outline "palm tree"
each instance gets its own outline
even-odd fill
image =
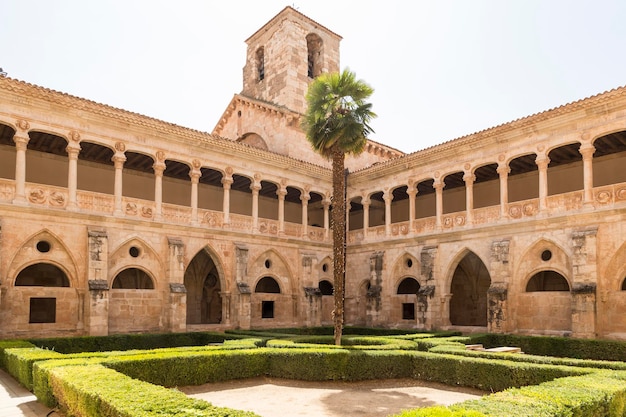
[[[334,340],[336,345],[340,345],[343,327],[344,309],[346,208],[346,174],[344,164],[346,154],[358,155],[362,152],[367,142],[367,135],[373,131],[369,124],[370,120],[377,115],[371,111],[372,105],[366,102],[373,92],[372,88],[361,80],[357,80],[354,73],[346,69],[341,73],[324,73],[317,77],[309,86],[306,98],[308,106],[302,125],[308,139],[315,151],[332,161],[332,176],[333,183],[331,224],[333,240],[334,317]]]

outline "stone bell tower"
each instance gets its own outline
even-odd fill
[[[305,96],[310,80],[324,72],[339,72],[339,45],[341,37],[323,26],[288,6],[246,40],[247,46],[247,57],[243,72],[243,89],[241,95],[276,105],[298,113],[304,113],[306,109]]]

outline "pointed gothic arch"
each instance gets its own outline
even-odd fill
[[[206,246],[194,256],[184,272],[184,283],[187,293],[187,311],[186,318],[187,324],[218,324],[222,322],[222,301],[221,297],[223,276],[220,272],[219,263],[208,248]]]
[[[488,270],[483,261],[473,251],[467,250],[455,267],[450,284],[450,292],[452,296],[450,300],[450,324],[460,326],[487,326],[487,292],[491,284],[491,278]]]

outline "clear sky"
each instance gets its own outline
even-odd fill
[[[0,65],[10,77],[210,133],[234,94],[241,92],[246,39],[288,4],[341,36],[341,68],[348,67],[376,90],[371,100],[378,117],[372,124],[376,132],[370,138],[409,153],[625,85],[626,85],[626,0],[301,0],[293,2],[270,0],[101,0],[0,0]]]

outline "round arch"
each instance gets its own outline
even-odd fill
[[[151,290],[155,289],[154,279],[144,270],[136,267],[129,267],[118,272],[112,282],[111,289],[126,289],[147,290]]]
[[[406,277],[401,280],[397,286],[396,294],[400,295],[403,294],[417,294],[420,288],[420,284],[419,284],[418,280],[413,277]]]
[[[322,296],[330,296],[334,294],[334,287],[332,283],[328,280],[322,279],[324,280],[319,281],[319,282],[318,286]]]
[[[526,292],[563,291],[570,291],[570,286],[568,280],[563,275],[556,271],[547,269],[537,272],[530,277],[526,285]]]
[[[280,294],[281,290],[279,282],[271,276],[264,276],[256,283],[254,293],[265,293]]]
[[[51,263],[43,262],[32,264],[22,269],[17,275],[15,279],[15,286],[29,286],[52,287],[70,287],[70,283],[67,274],[59,267]]]

